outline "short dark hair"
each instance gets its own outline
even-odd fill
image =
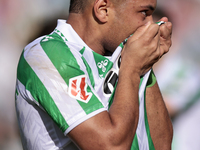
[[[88,1],[89,0],[70,0],[70,4],[69,11],[71,13],[79,13],[83,12],[84,8],[85,8],[86,4]]]
[[[70,0],[70,4],[69,11],[71,13],[82,13],[88,4],[92,2],[92,0]],[[121,3],[127,1],[125,0],[110,0],[117,6],[119,6]]]

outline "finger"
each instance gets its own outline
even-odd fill
[[[161,21],[168,22],[168,18],[167,17],[163,17],[158,21]]]
[[[160,47],[160,57],[161,57],[169,51],[169,46],[170,48],[169,44],[163,43],[165,44],[161,44]],[[170,45],[171,45],[171,44],[170,43]]]
[[[167,53],[168,52],[170,47],[171,47],[172,43],[171,36],[169,36],[169,38],[168,36],[166,40],[166,38],[160,37],[160,48],[162,54],[163,52],[163,55]]]
[[[140,38],[146,31],[151,24],[149,21],[148,23],[143,26],[138,28],[130,38],[131,41],[134,41]]]
[[[165,39],[167,39],[171,38],[172,32],[172,24],[170,22],[166,22],[166,23],[160,26],[161,37]]]
[[[154,61],[158,59],[160,55],[159,47],[160,43],[160,35],[159,26],[156,24],[151,24],[143,35],[142,37],[142,41],[143,45],[148,47],[149,51],[148,49],[149,52],[147,52],[151,55],[149,56],[153,61],[154,59]]]
[[[159,25],[155,24],[151,24],[147,29],[145,33],[143,34],[142,38],[145,39],[144,41],[149,43],[150,42],[154,39],[158,41],[160,36],[159,29]]]
[[[173,27],[171,22],[166,22],[166,24],[165,24],[169,30],[171,36],[172,32],[172,27]]]
[[[170,22],[169,21],[167,17],[162,17],[164,18],[161,18],[158,22],[162,21],[166,23],[165,24],[171,32],[172,30],[172,23]]]

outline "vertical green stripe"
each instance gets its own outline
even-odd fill
[[[137,134],[135,134],[135,136],[133,140],[132,147],[131,145],[131,150],[139,150],[139,144],[138,143]]]
[[[76,59],[72,53],[71,52],[69,48],[63,41],[55,40],[50,40],[47,42],[41,42],[41,45],[45,52],[64,80],[69,87],[69,79],[78,76],[86,74],[80,69],[80,68],[79,64],[78,64]],[[78,100],[77,100],[80,105],[84,111],[88,114],[94,111],[104,107],[102,104],[94,94],[93,94],[90,101],[87,103],[82,102]],[[87,92],[92,92],[91,88],[88,85],[87,88]],[[90,76],[90,79],[93,80],[92,78],[94,77]],[[80,58],[82,61],[82,56],[80,55]],[[88,67],[86,66],[88,71],[89,71],[90,71]],[[89,72],[88,73],[88,74],[92,74]],[[77,51],[79,54],[79,51]]]
[[[15,94],[18,95],[19,95],[17,88],[15,90]]]
[[[123,41],[119,46],[123,49],[124,46]]]
[[[59,39],[53,35],[51,36],[54,38],[56,38],[46,42],[42,42],[40,43],[43,49],[59,73],[67,84],[69,87],[69,79],[77,76],[84,75],[84,73],[80,68],[76,60],[76,59],[71,52],[68,46],[64,43],[62,39]]]
[[[90,114],[90,113],[94,112],[94,111],[104,107],[100,102],[97,97],[93,94],[90,101],[87,103],[86,103],[79,101],[78,102],[83,109],[84,109],[86,114]],[[91,91],[88,86],[88,92],[92,92]]]
[[[69,127],[59,110],[54,102],[52,98],[43,84],[35,73],[26,61],[24,57],[24,52],[23,52],[20,59],[18,66],[17,76],[18,80],[22,83],[31,94],[36,101],[39,102],[39,103],[52,118],[55,122],[60,128],[63,132]]]
[[[84,57],[82,57],[82,59],[86,67],[86,69],[88,73],[91,84],[94,89],[95,83],[92,71],[90,67]]]
[[[115,86],[114,90],[111,95],[109,101],[109,108],[108,108],[109,110],[113,102],[116,89],[118,81],[115,83]]]
[[[83,56],[84,50],[85,52],[85,47],[84,47],[79,51]]]

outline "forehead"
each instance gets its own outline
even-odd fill
[[[124,5],[122,6],[129,7],[137,8],[144,7],[148,7],[154,9],[155,9],[157,4],[157,0],[126,0],[125,2],[124,0]]]

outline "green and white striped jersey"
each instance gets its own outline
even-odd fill
[[[67,137],[68,133],[75,127],[91,117],[104,111],[109,111],[109,108],[112,103],[115,89],[116,88],[120,62],[120,55],[123,45],[122,43],[111,56],[105,57],[94,52],[87,46],[73,29],[65,20],[58,20],[58,24],[55,30],[49,35],[41,37],[37,39],[25,47],[19,61],[17,73],[16,96],[16,108],[22,141],[24,149],[33,150],[52,149],[50,150],[59,149],[75,150],[79,148]],[[140,111],[138,126],[131,150],[154,150],[154,148],[150,135],[145,106],[145,91],[148,78],[154,74],[150,70],[141,80],[139,93]]]

